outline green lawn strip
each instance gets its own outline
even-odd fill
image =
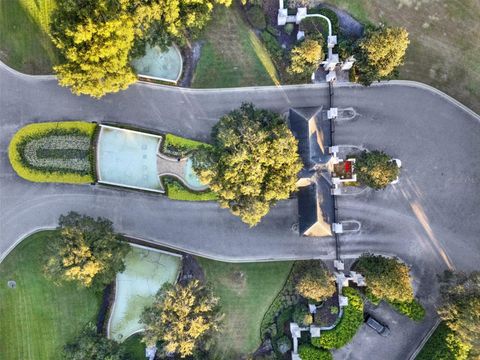
[[[101,295],[87,289],[80,289],[74,283],[57,286],[43,276],[42,267],[45,260],[44,250],[49,242],[58,241],[55,231],[43,231],[30,236],[19,244],[5,259],[0,265],[0,326],[0,340],[1,358],[12,360],[37,360],[58,359],[63,345],[72,340],[80,331],[87,322],[91,321],[95,322],[101,301]],[[15,280],[17,285],[15,289],[7,288],[6,283],[10,280]]]
[[[13,137],[10,143],[8,151],[9,159],[12,166],[18,175],[27,180],[35,182],[88,183],[94,181],[93,166],[93,148],[91,143],[95,133],[96,125],[91,123],[78,121],[70,122],[51,122],[30,124],[20,129]],[[82,149],[65,149],[65,155],[61,149],[50,149],[42,153],[52,155],[49,159],[58,159],[72,161],[72,152],[76,151],[82,161],[88,161],[90,165],[87,170],[57,168],[54,166],[36,168],[27,161],[24,153],[26,145],[29,141],[43,138],[49,136],[71,136],[77,138],[86,137],[90,144],[90,148],[85,151]],[[42,152],[40,148],[36,155],[39,156]]]
[[[416,360],[465,360],[468,356],[469,346],[461,342],[457,335],[443,322],[441,322],[435,331],[426,343],[416,358]]]
[[[311,342],[316,347],[328,349],[337,349],[342,347],[349,343],[356,333],[359,328],[364,322],[363,311],[363,301],[359,293],[355,290],[351,288],[343,288],[343,295],[348,298],[348,305],[343,308],[343,313],[342,317],[336,326],[336,327],[331,330],[322,331],[320,338],[312,338]]]
[[[214,354],[223,359],[236,359],[253,352],[260,344],[260,324],[264,314],[284,284],[292,266],[293,262],[246,263],[242,264],[225,263],[201,258],[197,258],[205,272],[207,281],[212,285],[215,295],[219,297],[222,311],[225,315],[222,329],[216,336],[216,342]]]
[[[131,360],[144,360],[145,358],[145,348],[146,348],[145,344],[141,342],[142,335],[140,334],[135,334],[129,337],[122,343],[125,348],[126,354],[128,359]]]
[[[262,43],[257,37],[254,32],[245,21],[236,4],[228,8],[221,6],[215,8],[211,22],[204,31],[203,38],[204,43],[191,87],[200,88],[206,88],[229,87],[279,84],[278,78],[275,67]]]
[[[170,177],[167,177],[162,180],[166,189],[166,193],[168,197],[173,200],[192,201],[213,201],[218,199],[217,194],[209,190],[201,191],[192,191],[187,188],[177,180]]]
[[[50,19],[50,15],[56,4],[56,0],[4,0],[0,2],[0,59],[13,68],[22,72],[33,74],[52,74],[52,65],[59,63],[59,55],[48,34],[48,30]]]

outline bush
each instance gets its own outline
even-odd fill
[[[401,301],[389,301],[388,303],[396,310],[400,313],[406,316],[415,321],[420,321],[424,319],[425,315],[425,310],[421,304],[415,299],[409,301],[399,302]]]
[[[314,347],[306,344],[304,344],[299,346],[299,354],[302,360],[331,360],[333,359],[332,355],[329,350],[319,349]]]
[[[167,197],[173,200],[192,201],[210,201],[217,200],[217,195],[213,192],[209,190],[201,191],[200,192],[192,191],[187,188],[177,180],[169,177],[163,179],[163,184],[166,189],[166,193]]]
[[[266,25],[265,15],[262,8],[258,6],[253,6],[248,10],[247,11],[247,16],[248,20],[252,26],[253,27],[261,30],[265,29],[267,24]]]
[[[312,320],[312,316],[309,311],[307,306],[301,304],[297,304],[299,305],[296,305],[294,311],[293,310],[292,320],[296,323],[301,327],[303,327],[311,325],[313,321]]]
[[[285,354],[289,351],[291,350],[292,346],[291,340],[286,336],[283,336],[277,340],[276,343],[275,350],[281,354]]]
[[[322,44],[324,43],[324,39],[326,39],[328,35],[328,22],[324,19],[317,17],[308,17],[301,21],[299,28],[300,30],[305,32],[305,38],[315,40]]]
[[[313,9],[309,11],[310,14],[314,13],[319,14],[325,16],[330,20],[332,27],[332,31],[334,35],[338,35],[340,33],[339,22],[337,15],[334,11],[328,8],[321,8],[319,9]]]
[[[334,294],[336,289],[333,277],[323,263],[317,260],[308,261],[300,262],[295,265],[295,287],[298,293],[307,299],[317,302],[322,301]]]
[[[195,150],[203,146],[210,146],[208,144],[194,140],[189,139],[181,137],[169,133],[164,136],[162,147],[162,151],[167,154],[170,154],[176,156],[185,156]]]
[[[278,42],[276,36],[272,35],[270,31],[262,31],[261,36],[265,46],[268,52],[271,56],[272,58],[277,64],[281,62],[284,54],[284,51],[281,46]]]
[[[322,331],[321,337],[317,338],[312,338],[311,342],[314,346],[329,349],[337,349],[342,347],[352,340],[358,329],[364,323],[363,310],[363,303],[360,296],[356,290],[349,288],[343,288],[343,295],[348,298],[348,306],[343,308],[343,315],[336,327],[331,330]]]
[[[356,170],[357,178],[359,182],[376,190],[384,189],[387,186],[399,176],[399,169],[391,157],[382,151],[375,150],[370,152],[365,151],[361,153],[361,155],[357,157],[355,166]]]
[[[442,321],[435,331],[426,343],[416,358],[416,360],[466,360],[469,352],[469,345],[463,343],[455,333]]]
[[[20,129],[13,137],[9,145],[8,153],[10,162],[14,170],[20,177],[33,182],[50,182],[73,183],[88,183],[94,181],[94,176],[92,172],[92,158],[93,158],[91,142],[96,128],[95,124],[77,121],[71,122],[51,122],[32,124],[26,126]],[[33,140],[37,140],[45,138],[51,136],[75,136],[75,138],[86,137],[90,143],[89,150],[77,149],[37,149],[42,151],[47,158],[50,156],[64,160],[72,159],[72,157],[80,156],[83,161],[88,160],[89,164],[88,169],[83,169],[79,170],[72,165],[72,169],[67,169],[53,166],[43,167],[36,167],[26,160],[25,152],[27,143]]]
[[[291,23],[287,23],[284,27],[284,31],[289,35],[291,35],[294,29],[294,25]]]

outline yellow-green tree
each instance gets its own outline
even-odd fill
[[[366,253],[359,258],[355,266],[355,270],[362,274],[365,278],[369,290],[373,296],[379,299],[384,299],[393,302],[397,301],[404,302],[410,301],[414,298],[413,289],[410,276],[410,269],[406,264],[402,263],[396,258],[388,258],[383,256]]]
[[[212,131],[213,147],[205,147],[194,155],[194,168],[202,181],[210,186],[211,190],[217,193],[221,207],[229,207],[233,214],[238,216],[246,223],[252,226],[258,223],[268,212],[271,206],[278,200],[287,199],[296,188],[297,175],[302,166],[297,151],[298,142],[292,134],[282,116],[272,111],[256,108],[251,104],[244,104],[238,109],[233,111],[221,118]]]
[[[311,75],[318,67],[324,56],[321,44],[317,41],[312,39],[308,39],[303,41],[300,45],[298,45],[291,50],[291,55],[290,64],[287,70],[290,74],[303,75]]]
[[[383,78],[387,78],[395,73],[398,67],[404,63],[405,54],[410,43],[407,30],[400,27],[380,27],[380,28],[368,31],[365,37],[359,41],[355,54],[358,61],[358,66],[360,73],[360,80],[365,83],[368,84],[375,80],[379,80]]]
[[[54,43],[60,51],[65,59],[64,63],[54,67],[61,86],[69,86],[76,95],[85,94],[98,98],[108,93],[125,89],[136,80],[136,76],[129,64],[129,52],[133,45],[135,34],[135,24],[133,18],[127,12],[127,0],[89,0],[81,2],[69,0],[60,0],[51,25],[51,35]]]
[[[58,239],[53,240],[49,247],[47,261],[44,269],[46,276],[58,283],[62,281],[74,281],[85,287],[93,287],[100,290],[113,281],[117,273],[124,270],[124,258],[130,249],[130,246],[121,240],[118,235],[114,233],[112,224],[109,220],[100,218],[95,219],[72,212],[59,218]]]
[[[297,262],[294,269],[295,279],[295,288],[298,293],[305,298],[317,302],[322,301],[332,296],[335,292],[336,288],[334,279],[332,275],[321,261],[317,260],[312,260],[310,261],[305,261]]]
[[[194,280],[185,285],[180,284],[172,285],[167,283],[158,291],[152,306],[145,308],[140,321],[145,325],[142,341],[149,346],[153,346],[159,341],[164,341],[164,348],[167,353],[176,353],[182,358],[192,355],[214,331],[218,330],[219,321],[218,310],[218,298],[214,297],[211,291],[196,280]]]

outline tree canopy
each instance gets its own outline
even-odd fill
[[[460,273],[446,272],[441,280],[441,286],[440,291],[443,303],[438,312],[440,316],[446,323],[446,325],[458,335],[461,341],[471,346],[470,357],[475,359],[480,357],[480,272],[477,271],[470,274]]]
[[[296,188],[297,175],[302,167],[297,150],[298,143],[287,126],[284,118],[277,113],[267,110],[255,108],[253,104],[244,104],[238,109],[233,111],[221,118],[212,130],[213,146],[203,148],[194,155],[194,168],[202,181],[210,186],[211,190],[217,193],[221,206],[230,208],[232,213],[240,217],[242,221],[252,226],[258,223],[268,212],[271,206],[278,200],[287,199]]]
[[[288,71],[290,74],[305,75],[311,75],[318,67],[324,56],[321,44],[317,41],[312,39],[306,39],[299,45],[298,45],[291,50],[291,60],[289,68],[288,66]]]
[[[192,355],[212,333],[218,329],[219,320],[218,311],[218,300],[206,286],[202,286],[198,280],[194,280],[185,285],[179,284],[165,284],[156,295],[152,306],[145,308],[140,321],[146,325],[142,340],[148,346],[154,345],[159,341],[163,341],[165,351],[169,353],[175,353],[183,357]]]
[[[381,151],[374,150],[370,152],[365,151],[359,156],[356,159],[355,167],[358,181],[363,184],[377,190],[383,189],[387,186],[399,176],[399,168],[390,156]]]
[[[313,260],[309,261],[302,261],[295,264],[295,287],[298,293],[305,298],[317,302],[322,301],[330,297],[335,293],[336,289],[334,278],[323,263],[318,260]]]
[[[413,289],[409,272],[409,267],[395,258],[389,258],[379,255],[375,255],[366,253],[359,258],[355,266],[355,270],[362,274],[365,278],[368,288],[376,298],[383,299],[394,302],[395,301],[405,302],[410,301],[414,298]]]
[[[395,73],[398,67],[403,64],[407,48],[410,42],[408,37],[408,33],[406,29],[399,27],[382,27],[374,29],[369,29],[364,37],[357,44],[355,51],[355,56],[358,62],[358,66],[360,73],[360,81],[367,85],[373,81],[388,77]]]
[[[72,342],[64,346],[62,359],[69,360],[127,360],[124,349],[122,346],[115,341],[109,339],[101,334],[97,333],[95,324],[88,323],[77,338]]]
[[[47,276],[56,282],[65,281],[76,281],[82,286],[95,288],[101,290],[115,279],[116,274],[125,270],[124,259],[131,247],[114,232],[111,221],[102,218],[94,219],[71,211],[69,214],[60,216],[58,231],[59,241],[52,241],[48,249],[48,258],[44,269]]]

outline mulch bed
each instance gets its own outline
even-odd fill
[[[336,292],[333,296],[323,302],[321,306],[317,308],[317,312],[314,316],[314,323],[320,326],[330,326],[334,324],[339,314],[332,314],[331,307],[336,307],[338,310],[338,293]]]
[[[179,283],[183,284],[195,279],[199,280],[201,283],[205,283],[205,275],[203,270],[200,265],[196,260],[195,257],[189,254],[183,254],[182,261],[182,267],[181,272],[179,278]]]

